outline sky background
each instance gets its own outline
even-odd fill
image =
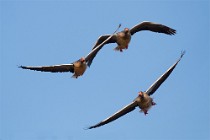
[[[119,139],[140,140],[210,140],[210,80],[209,70],[210,64],[210,45],[209,41],[210,35],[210,2],[203,0],[195,0],[183,1],[179,0],[145,1],[138,0],[100,1],[96,0],[62,1],[43,1],[39,0],[29,1],[20,1],[0,0],[0,7],[0,112],[0,140],[115,140]],[[30,65],[34,66],[70,63],[89,53],[96,40],[100,35],[112,33],[121,22],[121,31],[126,27],[130,28],[143,21],[150,21],[166,25],[177,30],[177,35],[171,36],[145,31],[139,32],[134,35],[128,49],[122,53],[113,51],[116,44],[108,44],[100,51],[90,67],[83,76],[76,79],[71,78],[72,73],[45,73],[20,69],[17,65]],[[139,108],[113,122],[96,129],[84,130],[88,126],[93,125],[106,118],[134,100],[139,91],[144,91],[178,59],[182,50],[186,50],[186,54],[170,76],[158,90],[152,96],[157,105],[150,109],[147,116],[139,112]]]

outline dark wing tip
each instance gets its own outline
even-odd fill
[[[186,51],[184,49],[182,52],[181,50],[181,54],[180,58],[181,58],[185,55]]]
[[[94,125],[87,127],[86,130],[89,129],[91,129],[99,127],[107,124],[107,122],[102,121]],[[108,121],[108,123],[109,123],[109,122]]]
[[[119,29],[121,26],[121,22],[118,27]]]
[[[87,130],[92,129],[90,127],[87,127],[83,128],[83,130]]]
[[[85,130],[88,130],[96,127],[93,126],[90,126],[90,127],[85,128]]]
[[[168,33],[170,35],[175,35],[176,34],[176,30],[171,28],[169,28]]]
[[[27,69],[27,67],[25,66],[20,65],[19,67],[18,65],[18,68]]]
[[[95,126],[91,126],[86,129],[91,129],[96,128],[102,126],[100,125],[93,125]]]
[[[101,123],[98,123],[98,124],[91,126],[90,126],[84,129],[86,130],[96,128],[101,126]]]

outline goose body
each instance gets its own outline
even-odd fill
[[[118,46],[113,49],[117,51],[123,52],[124,49],[128,49],[128,47],[133,35],[138,32],[143,31],[149,31],[153,32],[166,34],[168,35],[172,35],[176,34],[176,30],[169,27],[165,25],[157,23],[146,21],[145,21],[136,25],[129,29],[130,28],[124,28],[124,30],[120,32],[117,33],[110,38],[107,42],[102,45],[105,45],[111,43],[116,43],[117,45]],[[96,47],[109,37],[110,37],[110,34],[106,34],[99,37],[94,46],[92,49],[96,48]],[[96,52],[93,57],[92,57],[88,63],[88,66],[90,66],[94,58],[97,54]],[[101,49],[103,46],[100,47],[100,48]]]
[[[120,24],[113,34],[97,46],[93,49],[91,51],[86,57],[82,57],[78,60],[72,63],[68,64],[55,65],[49,66],[19,66],[19,68],[32,70],[44,72],[50,72],[54,73],[63,72],[69,72],[73,73],[73,78],[78,78],[78,77],[83,75],[86,70],[87,66],[87,63],[95,57],[95,55],[100,49],[115,33],[119,29],[121,25]]]
[[[156,105],[156,104],[153,100],[151,96],[169,76],[177,65],[183,56],[185,52],[183,52],[178,60],[162,75],[144,92],[142,91],[139,92],[137,97],[132,102],[121,109],[106,119],[92,126],[88,127],[88,129],[96,128],[102,126],[111,122],[134,110],[137,106],[138,107],[140,108],[140,112],[143,112],[145,115],[148,114],[148,110],[154,105]]]

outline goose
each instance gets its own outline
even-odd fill
[[[111,43],[117,43],[117,47],[114,50],[118,51],[123,52],[123,49],[128,49],[128,46],[131,40],[132,35],[140,31],[146,30],[159,33],[163,33],[168,35],[172,35],[176,34],[176,30],[164,25],[152,22],[146,21],[144,21],[140,23],[129,29],[130,28],[124,28],[124,30],[115,34],[116,35],[112,36],[110,40],[103,44],[103,45]],[[94,46],[92,49],[96,48],[96,47],[109,37],[110,37],[110,34],[106,34],[108,35],[103,35],[99,37]],[[96,52],[93,57],[89,60],[88,64],[89,68],[94,58],[97,54]],[[102,48],[101,46],[100,50]]]
[[[139,111],[142,112],[146,115],[148,114],[148,110],[153,106],[156,105],[156,104],[150,96],[154,93],[169,76],[177,65],[185,53],[186,52],[182,52],[180,57],[176,62],[176,63],[171,66],[168,70],[155,81],[145,92],[141,91],[139,92],[137,97],[129,104],[124,107],[120,110],[115,113],[106,119],[92,126],[88,127],[88,129],[96,128],[102,126],[111,122],[134,110],[137,106],[138,107],[142,110]]]
[[[117,29],[116,29],[112,35],[100,43],[93,49],[91,51],[86,57],[82,57],[78,60],[72,63],[68,64],[64,64],[48,66],[19,66],[19,68],[33,70],[35,71],[48,72],[56,73],[61,72],[69,72],[73,73],[73,78],[78,78],[78,77],[83,75],[86,70],[88,62],[94,58],[91,57],[95,57],[95,53],[97,53],[104,44],[112,38],[112,37],[117,31],[120,27],[121,25],[120,23]]]

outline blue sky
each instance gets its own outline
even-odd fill
[[[1,29],[0,40],[0,97],[1,101],[0,124],[0,140],[7,140],[93,140],[109,140],[124,139],[135,140],[139,139],[150,140],[210,140],[210,116],[209,63],[210,14],[210,1],[199,0],[189,1],[136,1],[92,1],[88,0],[72,1],[9,1],[2,0],[0,4],[1,14],[0,25]],[[116,44],[106,45],[99,53],[91,66],[82,77],[74,80],[71,73],[44,73],[19,69],[17,65],[52,65],[72,62],[88,54],[97,39],[100,35],[112,33],[121,22],[121,30],[126,27],[130,28],[142,21],[150,21],[160,23],[171,27],[177,30],[177,35],[171,36],[144,31],[134,35],[127,51],[122,53],[113,51]],[[83,128],[95,124],[111,115],[132,101],[140,90],[144,91],[178,59],[182,50],[186,50],[186,54],[170,76],[160,88],[152,96],[157,105],[152,108],[146,116],[137,109],[113,122],[102,127],[90,130],[84,130]]]

